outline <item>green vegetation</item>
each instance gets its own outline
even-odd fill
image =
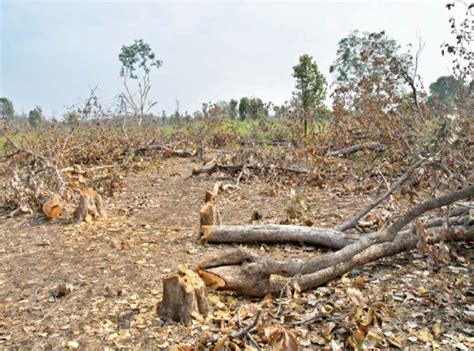
[[[417,105],[417,89],[419,85],[419,77],[416,73],[416,66],[410,53],[401,53],[399,44],[393,39],[386,36],[385,32],[373,33],[353,31],[345,38],[339,41],[336,60],[330,68],[330,72],[335,74],[335,89],[333,94],[335,107],[364,113],[368,112],[365,106],[369,105],[374,106],[373,102],[378,101],[378,111],[386,111],[400,107],[409,88],[413,95],[413,99]]]
[[[327,83],[325,78],[319,70],[317,65],[311,56],[305,54],[299,57],[299,63],[293,67],[293,76],[296,80],[296,90],[293,94],[297,104],[299,106],[303,109],[303,113],[304,133],[307,134],[308,118],[314,118],[317,112],[321,108],[326,97],[326,89]]]
[[[452,76],[442,76],[429,86],[430,94],[427,101],[428,106],[432,112],[439,114],[447,114],[456,107],[456,98],[462,98],[463,94],[467,89],[462,80]]]
[[[10,120],[14,117],[14,113],[15,113],[13,104],[9,99],[5,97],[1,97],[0,100],[0,117],[6,119],[6,120]]]
[[[31,110],[29,113],[28,121],[32,127],[37,128],[41,126],[45,121],[45,119],[43,115],[42,110],[40,106],[36,106],[35,109]]]

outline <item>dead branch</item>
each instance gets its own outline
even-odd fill
[[[355,216],[349,220],[346,221],[336,227],[337,230],[342,231],[355,227],[361,218],[362,218],[381,203],[388,197],[400,186],[409,178],[412,173],[426,161],[425,159],[421,159],[414,164],[384,193]]]
[[[290,141],[282,140],[272,140],[268,141],[254,141],[250,142],[244,141],[240,141],[240,145],[252,145],[250,146],[261,145],[280,146],[280,147],[289,148],[293,145],[292,144]]]
[[[238,317],[238,324],[241,329],[238,331],[231,334],[232,339],[233,338],[240,338],[244,336],[246,336],[252,344],[257,350],[260,350],[260,348],[250,333],[251,332],[256,329],[256,327],[258,323],[260,317],[261,311],[259,310],[256,315],[253,322],[247,326],[248,327],[243,328],[240,316],[240,307],[237,313]]]
[[[327,152],[325,156],[332,157],[339,156],[343,156],[355,153],[359,151],[366,150],[370,150],[382,152],[386,150],[387,146],[386,145],[374,142],[368,142],[361,144],[357,144],[349,147],[334,151]]]

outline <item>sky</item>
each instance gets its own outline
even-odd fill
[[[451,39],[448,21],[451,14],[445,7],[445,1],[308,1],[304,2],[236,1],[193,2],[133,1],[44,1],[0,0],[1,47],[0,95],[11,99],[17,112],[27,112],[39,104],[47,116],[61,117],[68,107],[88,96],[91,88],[98,85],[97,94],[105,105],[112,105],[116,96],[123,90],[118,55],[122,46],[132,44],[135,39],[142,39],[150,45],[159,59],[163,61],[163,66],[152,72],[151,98],[158,102],[153,111],[157,113],[175,111],[178,100],[180,112],[199,110],[203,102],[253,96],[279,104],[290,99],[295,86],[291,68],[297,63],[299,56],[306,53],[312,56],[329,82],[333,80],[328,68],[335,59],[338,41],[354,30],[375,32],[383,30],[402,45],[412,43],[416,45],[420,36],[425,44],[420,61],[420,73],[426,87],[440,76],[450,74],[450,59],[441,57],[440,44]]]

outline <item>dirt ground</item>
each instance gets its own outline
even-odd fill
[[[235,318],[235,311],[245,305],[277,311],[282,318],[276,318],[294,332],[302,349],[337,349],[350,334],[354,309],[347,292],[352,285],[358,287],[375,311],[390,311],[378,317],[378,327],[386,340],[399,338],[404,340],[402,348],[412,350],[474,350],[473,314],[474,310],[472,278],[473,250],[468,243],[453,245],[460,259],[439,267],[413,251],[369,265],[315,290],[284,299],[276,297],[270,303],[231,296],[223,293],[211,293],[217,316],[221,310],[221,322],[196,323],[192,326],[164,325],[156,315],[156,307],[161,298],[161,279],[182,264],[195,264],[206,255],[222,250],[225,246],[200,244],[195,241],[198,217],[205,190],[211,189],[217,178],[208,176],[190,177],[194,160],[166,159],[154,166],[127,177],[124,191],[114,197],[105,199],[109,218],[92,224],[72,225],[66,212],[59,220],[48,221],[38,216],[5,219],[0,225],[0,348],[37,349],[69,349],[110,348],[167,349],[174,345],[195,345],[205,337],[222,334],[230,324],[225,320]],[[309,208],[307,215],[317,226],[331,226],[352,215],[370,200],[370,196],[342,197],[316,187],[282,185],[276,188],[265,180],[251,179],[234,192],[224,194],[219,203],[223,224],[248,223],[254,210],[263,215],[262,221],[278,223],[285,218],[292,188],[303,197]],[[261,245],[250,248],[277,258],[302,258],[321,253],[314,248],[295,245]],[[305,323],[290,322],[317,311],[321,312],[321,318]],[[381,343],[380,349],[395,348],[396,341]]]

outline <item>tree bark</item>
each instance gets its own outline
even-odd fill
[[[347,234],[337,230],[328,228],[307,227],[292,225],[262,224],[264,225],[202,225],[201,230],[202,236],[200,241],[210,243],[234,243],[241,244],[276,243],[292,243],[319,246],[334,249],[339,249],[357,241],[360,235]]]

